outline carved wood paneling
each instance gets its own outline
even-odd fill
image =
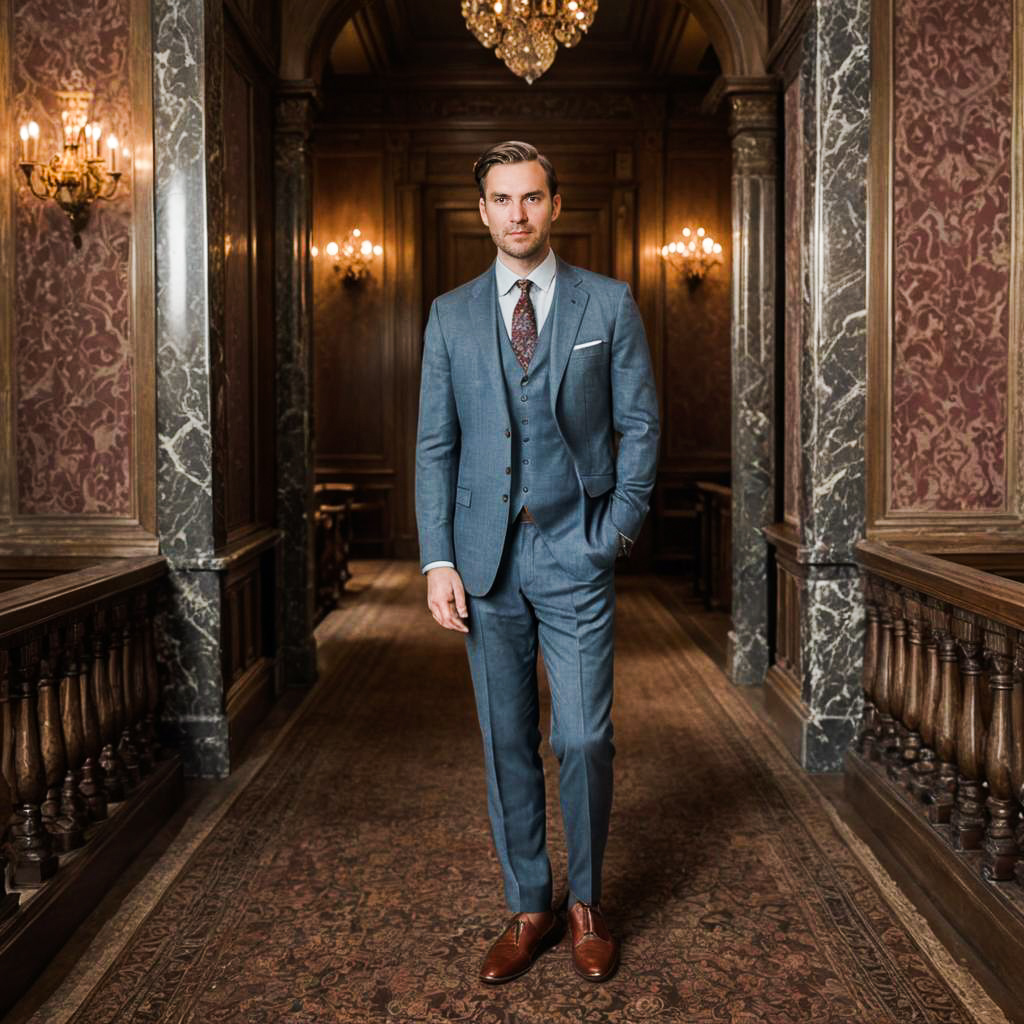
[[[223,84],[225,233],[224,250],[224,355],[225,381],[224,416],[219,441],[225,448],[225,542],[256,527],[271,525],[274,514],[274,421],[268,413],[274,401],[272,144],[272,100],[267,75],[246,39],[230,19],[225,22],[226,44]]]
[[[551,232],[556,252],[567,261],[630,282],[643,313],[666,417],[661,451],[684,476],[685,503],[695,523],[697,479],[727,482],[729,463],[729,382],[730,152],[723,118],[698,115],[695,96],[637,93],[497,92],[376,92],[363,85],[329,93],[314,138],[314,245],[342,237],[357,223],[386,247],[383,263],[376,260],[371,278],[354,289],[332,289],[327,265],[315,260],[316,437],[318,474],[322,480],[350,480],[358,485],[353,514],[354,553],[361,553],[360,532],[371,531],[377,553],[417,555],[412,496],[412,471],[422,330],[429,304],[439,294],[476,276],[494,260],[494,246],[480,220],[471,169],[478,154],[498,138],[527,138],[553,159],[561,182],[563,213]],[[679,233],[683,217],[701,220],[726,247],[724,264],[697,292],[665,276],[658,249],[669,233]],[[684,542],[695,556],[698,537],[691,528]],[[646,537],[632,562],[643,562]],[[665,178],[667,152],[673,169]]]

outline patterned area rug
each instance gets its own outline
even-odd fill
[[[739,1024],[1001,1022],[1005,1019],[947,954],[742,699],[638,578],[623,579],[619,591],[616,679],[616,793],[605,875],[605,908],[623,943],[622,966],[613,981],[597,987],[574,975],[567,941],[541,958],[528,976],[492,989],[475,981],[481,956],[507,920],[487,823],[482,757],[462,639],[438,629],[425,608],[422,580],[413,566],[388,566],[351,610],[341,670],[321,683],[262,770],[231,805],[71,1019],[79,1024],[122,1022],[235,1022],[283,1024],[455,1021],[479,1024],[594,1024],[647,1021]],[[558,768],[546,747],[551,847],[561,891],[565,889],[565,857],[555,789]]]

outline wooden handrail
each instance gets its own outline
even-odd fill
[[[30,583],[0,594],[0,639],[32,626],[41,626],[52,620],[155,581],[167,573],[167,562],[162,556],[113,560]]]
[[[885,543],[863,539],[855,547],[857,561],[864,568],[894,583],[929,594],[962,609],[1024,630],[1024,584],[950,561],[944,558]]]

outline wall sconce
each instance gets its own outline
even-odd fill
[[[341,244],[332,240],[326,244],[324,254],[333,261],[334,272],[341,274],[346,283],[356,283],[369,276],[369,267],[374,257],[382,255],[383,247],[363,237],[360,229],[356,226]],[[321,254],[317,246],[312,246],[311,255],[316,258]]]
[[[673,268],[684,274],[693,285],[699,282],[713,267],[722,263],[722,246],[709,235],[703,227],[698,227],[695,231],[688,227],[683,227],[680,241],[666,244],[661,247],[660,254]]]
[[[56,93],[60,103],[63,132],[62,152],[53,156],[48,163],[38,163],[39,126],[34,120],[20,127],[21,153],[20,165],[32,194],[41,200],[53,199],[70,220],[75,248],[81,248],[81,232],[88,223],[91,204],[97,200],[111,200],[115,195],[121,175],[118,166],[120,144],[113,134],[108,136],[104,146],[101,125],[88,119],[93,93],[80,91]],[[123,153],[126,157],[130,154],[126,147]]]

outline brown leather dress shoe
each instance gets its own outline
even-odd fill
[[[608,929],[599,906],[576,902],[569,911],[569,921],[571,925],[573,962],[575,970],[585,979],[595,982],[605,981],[614,974],[619,962],[619,945]]]
[[[525,914],[515,914],[506,929],[491,946],[484,960],[479,979],[486,984],[498,984],[512,980],[526,973],[540,954],[558,943],[565,932],[560,917],[549,911],[540,925],[534,925]]]

